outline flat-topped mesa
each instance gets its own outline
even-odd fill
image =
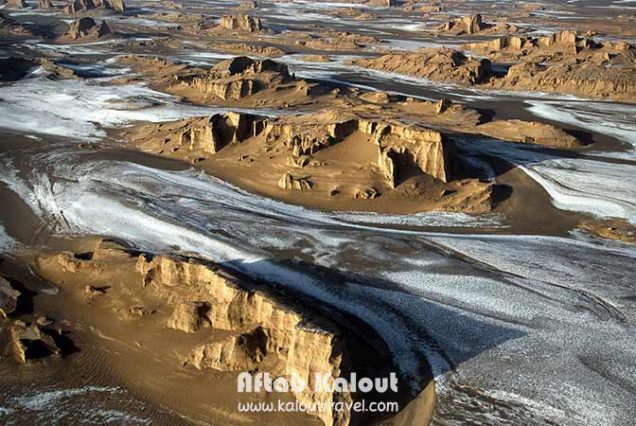
[[[185,85],[189,89],[204,97],[219,98],[223,100],[239,100],[265,89],[275,89],[281,85],[295,81],[290,75],[286,65],[269,60],[253,60],[247,57],[237,57],[219,63],[205,73],[177,78],[177,84]],[[305,96],[310,94],[310,86],[307,86]]]
[[[218,265],[209,265],[189,259],[154,256],[151,261],[143,255],[138,258],[136,267],[141,275],[141,285],[152,289],[154,296],[164,300],[174,309],[168,321],[168,327],[192,333],[203,327],[229,332],[230,336],[215,342],[200,344],[194,347],[186,359],[186,363],[198,369],[211,369],[225,371],[247,371],[266,368],[273,376],[295,376],[308,382],[318,374],[338,378],[348,366],[348,357],[346,347],[338,329],[334,324],[323,319],[303,313],[299,306],[286,299],[264,292],[258,285],[245,281]],[[300,403],[320,402],[329,408],[331,402],[351,400],[348,392],[331,392],[315,390],[309,387],[293,394]],[[347,425],[351,414],[325,408],[314,414],[326,425]],[[274,367],[265,367],[266,359],[278,359]]]
[[[537,38],[510,38],[491,42],[486,45],[480,43],[468,46],[471,50],[488,52],[492,57],[504,60],[516,59],[520,62],[511,66],[504,78],[494,79],[490,82],[497,87],[567,93],[594,98],[604,98],[630,102],[636,101],[636,53],[629,43],[596,42],[590,39],[579,37],[573,31],[563,31],[553,35]]]
[[[260,18],[247,15],[228,15],[226,16],[222,16],[219,23],[219,27],[226,30],[233,31],[240,31],[252,33],[257,32],[262,30],[263,28]]]
[[[82,18],[75,20],[71,23],[69,31],[63,37],[73,39],[90,38],[99,38],[112,33],[105,21],[100,22],[99,24],[89,17],[82,17]]]
[[[66,14],[75,14],[97,9],[110,10],[118,13],[122,13],[126,11],[126,7],[123,0],[73,0],[65,6],[64,10]]]
[[[362,119],[349,114],[325,113],[276,118],[269,118],[231,112],[224,114],[216,114],[211,117],[191,119],[164,125],[153,125],[150,131],[138,136],[141,148],[170,155],[183,156],[187,159],[193,160],[216,155],[225,147],[231,144],[238,144],[250,140],[263,150],[285,156],[287,165],[299,170],[316,163],[315,155],[352,137],[362,140],[367,147],[362,150],[376,153],[370,157],[368,166],[377,170],[383,177],[388,188],[396,188],[402,181],[402,177],[426,174],[445,183],[449,177],[448,166],[449,154],[445,148],[444,140],[440,132],[413,125],[372,119]],[[304,181],[293,174],[286,172],[278,183],[282,189],[312,190],[312,181]],[[171,145],[147,143],[154,140],[170,141]]]
[[[489,81],[493,75],[490,61],[486,59],[477,59],[468,57],[461,52],[456,50],[427,48],[414,53],[389,54],[373,59],[357,59],[350,62],[355,65],[382,71],[406,74],[433,80],[455,82],[465,84],[480,84]]]
[[[452,35],[472,35],[505,34],[516,33],[526,31],[522,28],[520,28],[504,23],[488,23],[484,22],[481,13],[469,16],[454,18],[439,26],[435,29],[438,33],[442,33]]]

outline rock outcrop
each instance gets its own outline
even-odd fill
[[[9,9],[20,9],[28,7],[25,1],[26,0],[7,0],[6,3],[6,7]]]
[[[260,18],[246,15],[229,15],[221,17],[219,24],[220,28],[231,31],[242,31],[252,33],[257,32],[262,30],[263,28]]]
[[[350,62],[354,65],[384,71],[411,75],[428,79],[472,85],[485,83],[489,81],[493,75],[490,61],[486,59],[476,59],[468,57],[461,52],[449,49],[423,49],[416,53],[390,54],[373,59],[358,59]]]
[[[295,177],[289,173],[285,173],[281,178],[278,183],[279,188],[286,190],[308,191],[311,190],[313,185],[311,181],[308,177]]]
[[[208,154],[214,154],[228,144],[241,142],[260,133],[262,129],[263,124],[258,117],[252,115],[229,112],[230,113],[214,115],[208,119],[197,120],[188,122],[186,127],[181,134],[180,144],[188,146],[188,149],[192,151],[199,151]]]
[[[194,347],[185,362],[199,369],[212,369],[224,371],[249,371],[259,368],[268,356],[279,360],[274,371],[269,371],[273,376],[298,377],[309,382],[317,372],[336,378],[342,374],[347,362],[346,348],[335,325],[322,320],[317,323],[282,299],[269,295],[248,282],[244,282],[219,266],[209,265],[192,260],[157,256],[151,260],[142,255],[138,258],[137,269],[142,276],[141,284],[153,289],[155,295],[174,307],[167,326],[193,334],[202,326],[233,333],[224,339]],[[308,388],[294,395],[299,401],[305,403],[320,401],[327,404],[333,401],[350,399],[348,393],[315,392]],[[325,410],[316,414],[325,424],[332,425],[340,414]]]
[[[66,14],[74,14],[81,13],[96,9],[109,10],[118,13],[122,13],[126,11],[126,7],[123,0],[72,0],[69,4],[65,6],[64,10]]]
[[[563,31],[543,37],[529,37],[509,36],[486,42],[465,44],[464,48],[483,54],[488,54],[493,61],[518,62],[510,66],[506,74],[490,81],[491,85],[498,88],[521,90],[566,93],[593,98],[600,98],[631,102],[636,101],[636,52],[632,46],[624,42],[615,43],[609,42],[601,43],[589,38],[581,37],[574,31]]]
[[[5,318],[12,313],[16,309],[19,296],[20,296],[20,292],[14,289],[10,283],[4,278],[0,277],[0,317]]]
[[[444,182],[447,180],[447,156],[444,149],[443,138],[441,133],[437,131],[414,126],[407,126],[399,124],[370,121],[361,121],[360,130],[370,136],[372,142],[378,146],[378,166],[391,186],[395,187],[402,183],[404,176],[412,176],[422,173],[429,175]]]
[[[53,355],[62,355],[63,351],[57,344],[54,338],[46,332],[37,324],[28,324],[21,321],[15,321],[10,327],[10,350],[13,355],[15,360],[20,364],[25,364],[28,360]]]
[[[498,139],[507,140],[516,142],[542,145],[554,148],[565,149],[579,148],[585,145],[583,142],[568,133],[549,124],[534,122],[529,122],[518,120],[499,120],[477,125],[477,131],[484,135],[494,137]]]
[[[484,23],[480,14],[475,14],[477,15],[468,16],[454,19],[447,22],[438,28],[438,29],[442,31],[447,32],[453,31],[457,34],[475,34],[479,32],[484,29],[488,28],[491,26]]]
[[[436,28],[437,33],[452,35],[479,35],[502,34],[510,34],[524,31],[523,30],[514,26],[504,23],[493,24],[484,22],[481,14],[476,14],[474,15],[456,18],[450,20]]]
[[[42,9],[47,10],[55,8],[51,0],[38,0],[38,9]]]
[[[425,174],[446,183],[448,179],[448,162],[449,156],[444,147],[444,140],[440,132],[418,126],[388,121],[364,119],[350,115],[333,113],[309,114],[291,117],[268,118],[230,112],[226,114],[218,114],[208,118],[200,118],[150,126],[149,130],[138,136],[143,146],[159,148],[161,153],[180,156],[184,155],[191,160],[198,158],[213,158],[227,146],[240,144],[249,141],[267,152],[276,152],[285,157],[285,164],[300,169],[308,167],[321,168],[320,161],[313,159],[317,154],[326,155],[328,149],[352,138],[363,141],[365,151],[369,152],[369,167],[375,168],[387,187],[395,188],[409,177]],[[286,171],[277,180],[278,187],[284,190],[308,191],[313,189],[314,183],[310,177],[299,175],[295,172]],[[163,142],[153,145],[152,140]]]
[[[460,52],[444,48],[436,49],[423,49],[416,53],[391,54],[372,59],[358,59],[350,62],[355,65],[378,70],[416,76],[432,80],[489,88],[566,93],[589,97],[631,102],[636,101],[636,51],[627,43],[598,43],[592,40],[579,37],[573,31],[564,31],[540,38],[510,36],[486,42],[466,44],[463,48],[489,54],[493,61],[501,60],[507,63],[512,59],[519,61],[504,72],[494,73],[490,59],[472,58]]]
[[[237,101],[265,90],[277,91],[283,88],[294,91],[303,96],[308,96],[316,93],[317,84],[309,84],[302,80],[297,80],[290,75],[286,65],[269,60],[253,60],[247,57],[237,57],[219,63],[207,71],[176,78],[176,82],[172,84],[178,94],[183,93],[206,101],[216,99],[226,101]]]
[[[82,17],[82,18],[75,20],[71,23],[69,31],[63,37],[75,40],[86,38],[99,38],[107,35],[111,33],[110,29],[105,21],[100,22],[99,24],[90,17]]]

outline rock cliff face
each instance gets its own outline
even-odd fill
[[[91,18],[87,17],[83,17],[72,22],[69,30],[64,37],[76,40],[82,38],[99,38],[111,33],[110,29],[104,20],[98,24]]]
[[[350,117],[339,118],[337,114],[310,114],[288,118],[273,119],[231,112],[206,118],[199,118],[178,122],[171,136],[178,141],[177,146],[186,146],[193,156],[218,153],[225,146],[242,142],[252,138],[268,150],[287,153],[288,163],[299,169],[316,162],[310,161],[313,155],[339,143],[356,133],[363,137],[370,149],[376,151],[375,166],[385,178],[388,185],[395,187],[401,183],[400,176],[425,173],[446,183],[448,177],[447,168],[448,156],[445,151],[442,134],[436,131],[417,126],[407,125],[397,122],[388,122]],[[294,173],[285,173],[278,183],[279,188],[287,189],[310,190],[312,186],[310,179],[294,177]],[[161,139],[163,125],[157,125],[143,136],[143,140]]]
[[[480,14],[475,14],[477,15],[468,16],[454,19],[447,22],[438,28],[443,31],[448,32],[452,31],[457,34],[475,34],[491,26],[484,23]]]
[[[209,154],[215,154],[222,148],[227,145],[233,143],[238,143],[256,135],[262,130],[263,125],[259,118],[253,115],[230,112],[226,114],[215,115],[207,119],[200,120],[189,125],[181,134],[181,139],[180,143],[188,146],[191,151],[200,151]]]
[[[414,203],[440,202],[448,194],[461,194],[454,188],[459,185],[463,190],[480,192],[478,207],[445,203],[444,208],[474,211],[488,209],[489,184],[468,186],[453,180],[454,171],[463,166],[452,146],[440,132],[414,123],[388,119],[364,117],[349,111],[330,110],[317,113],[309,113],[293,116],[265,117],[236,113],[218,114],[213,116],[140,126],[128,134],[128,139],[139,149],[156,154],[187,161],[219,177],[247,188],[297,200],[317,198],[328,203],[344,203],[356,200],[384,200],[405,198]]]
[[[191,333],[203,326],[235,333],[221,340],[194,347],[185,361],[197,369],[213,369],[225,371],[251,371],[260,368],[267,357],[278,359],[274,370],[267,370],[275,377],[281,375],[287,377],[295,376],[309,383],[318,372],[335,378],[340,376],[347,361],[346,350],[338,331],[333,324],[323,322],[319,325],[281,299],[269,295],[218,267],[207,265],[190,260],[158,256],[150,260],[142,255],[137,262],[137,269],[142,277],[142,285],[152,288],[156,295],[175,308],[167,326]],[[320,402],[328,404],[333,401],[350,399],[349,393],[316,392],[309,388],[295,394],[299,402],[306,403]],[[348,416],[324,410],[317,415],[327,425],[348,423]]]
[[[372,142],[378,146],[378,166],[392,187],[397,187],[402,181],[401,176],[416,174],[422,172],[445,182],[447,181],[447,156],[444,149],[442,134],[436,131],[412,126],[370,121],[361,121],[359,128],[371,137]]]
[[[242,31],[252,33],[260,31],[263,29],[262,24],[260,18],[246,15],[230,15],[221,17],[219,24],[220,28],[231,31]]]
[[[101,282],[99,276],[118,270],[122,272],[124,287],[109,287],[105,298],[113,304],[120,304],[132,290],[136,293],[133,299],[143,314],[145,305],[153,306],[153,312],[165,319],[165,327],[192,335],[190,342],[178,351],[181,364],[200,370],[210,369],[227,372],[266,371],[274,378],[294,376],[310,384],[319,373],[336,379],[349,370],[349,358],[344,340],[337,326],[280,295],[273,294],[267,287],[235,274],[219,265],[187,258],[129,253],[109,243],[103,243],[88,256],[79,257],[67,252],[39,259],[38,270],[46,276],[57,269],[80,279],[90,278],[98,290]],[[292,394],[301,403],[324,403],[326,408],[333,401],[350,401],[349,392],[329,392],[308,386]],[[326,425],[345,425],[349,423],[349,413],[333,411],[329,408],[314,414]],[[201,335],[203,328],[208,330]]]

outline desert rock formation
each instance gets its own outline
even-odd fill
[[[473,59],[456,50],[427,48],[415,53],[404,53],[390,54],[374,59],[358,59],[351,61],[353,65],[390,72],[412,75],[433,80],[446,81],[470,85],[486,83],[492,76],[491,62],[486,59]]]
[[[191,162],[211,173],[253,190],[302,204],[312,200],[342,208],[356,205],[359,200],[386,202],[399,199],[412,208],[475,211],[489,210],[490,185],[476,182],[470,185],[466,182],[453,180],[451,171],[458,161],[453,149],[439,131],[394,120],[370,119],[339,111],[326,111],[321,113],[275,118],[260,117],[247,114],[231,113],[174,122],[141,126],[127,136],[135,146],[142,150]],[[250,179],[257,174],[260,179]]]
[[[0,277],[0,316],[5,318],[15,310],[17,306],[18,297],[20,296],[20,292],[14,289],[11,285],[9,281],[2,277]]]
[[[499,139],[523,143],[537,144],[560,149],[570,149],[585,146],[583,142],[563,130],[548,124],[533,122],[526,122],[519,120],[499,120],[482,124],[477,127],[477,131],[481,134]]]
[[[481,14],[476,14],[468,16],[456,18],[450,20],[436,28],[436,32],[439,34],[452,35],[479,35],[502,34],[511,34],[521,32],[524,30],[505,23],[501,23],[493,24],[484,22]]]
[[[75,14],[85,12],[96,9],[107,10],[113,11],[117,13],[125,13],[126,7],[123,0],[73,0],[64,8],[65,14]]]
[[[7,0],[6,3],[6,7],[9,9],[20,9],[28,7],[25,1],[26,0]]]
[[[219,24],[220,28],[231,31],[243,31],[251,33],[257,32],[262,30],[263,28],[260,18],[246,15],[231,15],[221,17]]]
[[[345,342],[336,325],[280,295],[273,294],[263,286],[238,275],[219,265],[188,258],[132,253],[111,242],[104,241],[89,255],[77,256],[69,251],[40,256],[36,266],[38,273],[72,291],[75,282],[78,293],[82,293],[81,280],[91,280],[95,288],[106,288],[98,298],[88,302],[95,306],[110,306],[111,321],[135,321],[147,315],[162,316],[166,328],[193,335],[191,343],[178,352],[178,363],[204,371],[209,369],[226,372],[256,370],[267,371],[274,377],[296,377],[309,382],[319,373],[335,378],[348,371],[350,366]],[[308,387],[293,394],[300,403],[343,401],[352,400],[348,392],[320,391]],[[314,413],[325,425],[345,425],[349,423],[349,412],[333,412],[329,409]],[[29,326],[16,331],[19,341],[38,338],[51,344],[36,328]],[[100,275],[115,273],[125,283],[124,287],[100,281]],[[209,341],[202,344],[197,336],[204,328],[213,332]],[[122,313],[122,317],[112,316],[113,311]],[[130,291],[135,294],[133,300],[128,300]],[[152,311],[145,306],[154,306]]]
[[[597,43],[590,39],[580,37],[573,31],[564,31],[540,38],[509,36],[486,42],[468,44],[463,47],[481,54],[487,53],[491,59],[473,58],[459,51],[447,49],[423,49],[415,53],[389,54],[378,58],[352,60],[352,64],[367,68],[416,76],[432,80],[489,88],[566,93],[589,97],[631,102],[636,101],[636,55],[633,47],[626,43]],[[512,65],[504,75],[495,75],[492,70],[492,61],[508,60],[512,57],[519,62]]]
[[[75,20],[71,23],[69,31],[63,37],[74,40],[88,38],[99,38],[111,33],[110,29],[104,20],[99,24],[89,17],[82,17],[82,18]]]

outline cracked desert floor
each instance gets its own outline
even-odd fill
[[[633,425],[636,417],[636,2],[630,0],[444,1],[389,0],[0,0],[0,425],[150,424],[165,425]],[[265,376],[287,383],[298,377],[305,387],[241,389],[242,379]],[[352,386],[316,387],[323,379]],[[380,387],[391,376],[397,386]]]

